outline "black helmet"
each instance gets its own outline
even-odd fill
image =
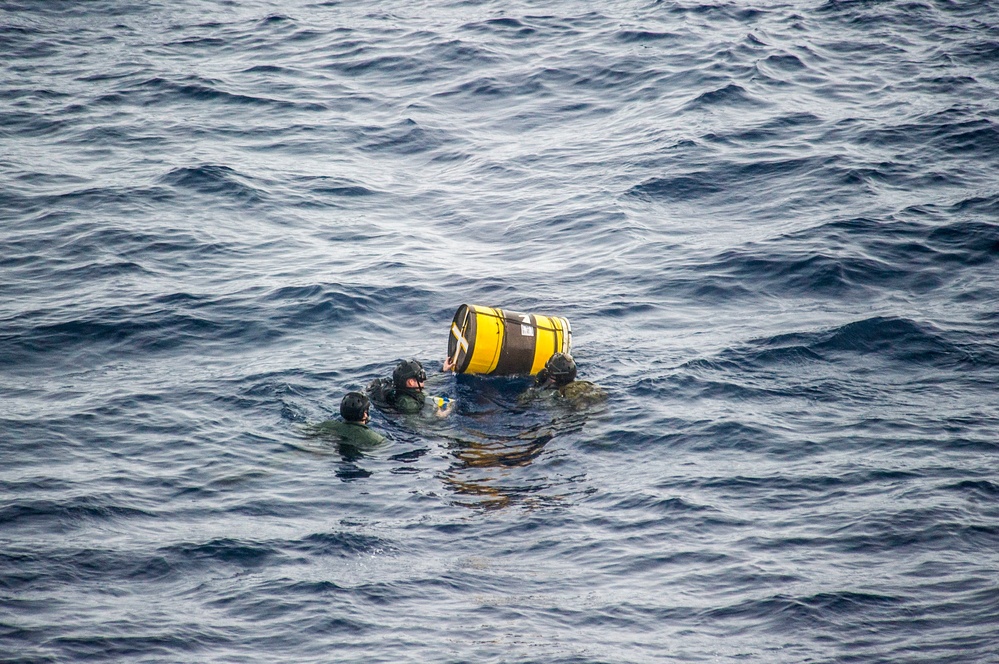
[[[537,379],[537,383],[541,385],[551,380],[559,387],[569,384],[575,380],[577,373],[576,365],[571,355],[563,353],[555,353],[550,357],[545,366],[539,373]]]
[[[368,397],[359,392],[349,392],[343,398],[340,405],[340,413],[344,420],[348,422],[362,422],[368,413],[370,404]]]
[[[424,382],[427,376],[421,363],[416,360],[408,360],[399,363],[393,372],[393,380],[394,384],[397,389],[405,389],[407,380],[411,378],[416,378],[419,382]]]

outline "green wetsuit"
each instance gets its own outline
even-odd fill
[[[374,447],[387,442],[387,438],[372,430],[366,425],[359,422],[347,422],[336,420],[328,420],[316,426],[316,432],[325,435],[334,435],[346,442],[359,447]]]
[[[605,401],[608,397],[606,391],[592,382],[579,380],[557,388],[552,387],[543,389],[538,387],[531,387],[518,398],[519,403],[525,404],[536,399],[544,399],[556,404],[564,404],[575,410],[582,410],[596,405]]]
[[[421,389],[395,387],[390,379],[374,379],[367,389],[373,403],[381,410],[389,410],[408,415],[417,415],[428,416],[439,412],[443,407],[438,397],[430,397]]]
[[[407,414],[416,414],[421,412],[426,402],[426,396],[421,390],[401,389],[397,389],[391,401],[391,406],[400,412]]]

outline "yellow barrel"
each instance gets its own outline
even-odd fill
[[[448,344],[448,357],[452,359],[457,373],[503,375],[534,374],[541,370],[551,355],[557,352],[569,353],[571,344],[571,326],[565,318],[515,312],[479,305],[462,304],[458,309],[452,321]]]

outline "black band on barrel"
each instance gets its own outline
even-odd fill
[[[537,332],[534,317],[530,315],[530,325],[524,324],[518,313],[516,317],[507,316],[503,320],[505,330],[500,358],[496,368],[492,373],[501,375],[528,374],[533,364],[537,339]],[[522,329],[525,325],[530,328],[532,332],[530,336],[522,334]]]

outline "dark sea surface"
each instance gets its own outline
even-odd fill
[[[0,662],[762,662],[999,663],[999,1],[751,1],[173,2],[22,0],[0,3]],[[568,318],[580,375],[610,392],[606,405],[578,412],[516,404],[531,379],[458,377],[440,372],[453,313],[463,302]],[[308,426],[337,416],[340,399],[413,356],[428,366],[431,391],[457,399],[456,416],[425,422],[373,411],[373,426],[393,439],[387,447],[361,452],[307,434]]]

